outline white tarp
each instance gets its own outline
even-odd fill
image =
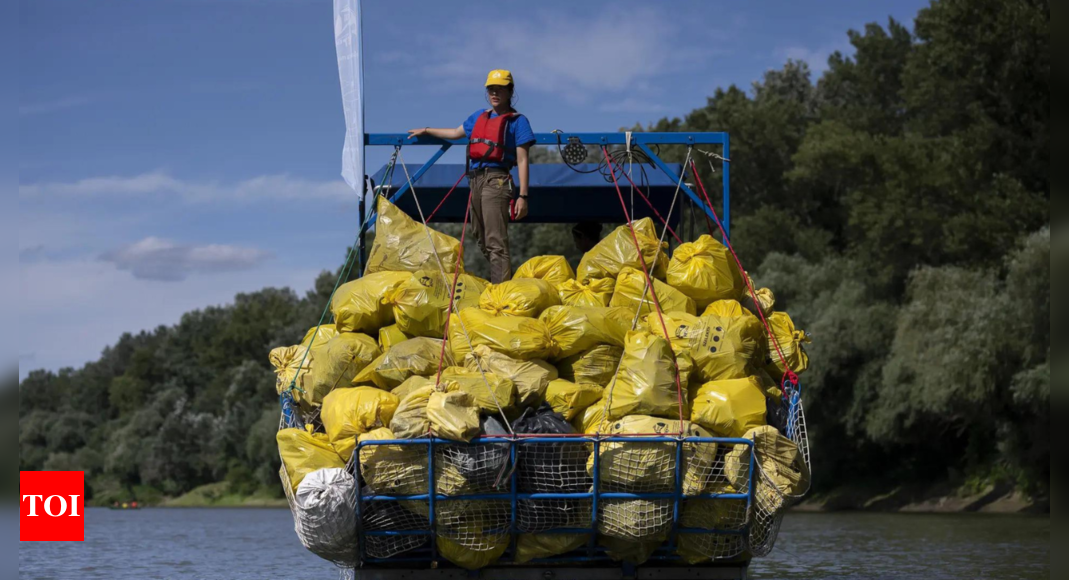
[[[362,196],[365,173],[363,151],[364,120],[363,97],[363,74],[361,36],[361,19],[360,0],[334,0],[334,24],[337,59],[343,107],[346,124],[346,133],[342,156],[342,176],[349,186]]]

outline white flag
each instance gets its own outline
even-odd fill
[[[363,68],[361,40],[361,23],[360,0],[334,0],[334,18],[335,40],[343,108],[346,125],[346,133],[342,156],[342,176],[349,186],[362,196],[365,172],[363,152],[364,148]]]

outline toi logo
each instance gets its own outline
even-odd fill
[[[84,541],[84,472],[20,472],[20,541]]]

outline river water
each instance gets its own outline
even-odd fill
[[[335,568],[305,551],[297,541],[287,509],[148,509],[122,512],[103,509],[87,509],[84,543],[19,543],[19,576],[23,579],[212,579],[257,580],[272,578],[322,580],[339,578]],[[749,577],[797,579],[840,578],[849,579],[900,578],[949,579],[953,578],[1046,579],[1050,577],[1050,517],[967,515],[831,514],[792,514],[787,515],[774,554],[753,562]]]

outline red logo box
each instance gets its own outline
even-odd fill
[[[84,541],[84,472],[20,472],[20,541]]]

